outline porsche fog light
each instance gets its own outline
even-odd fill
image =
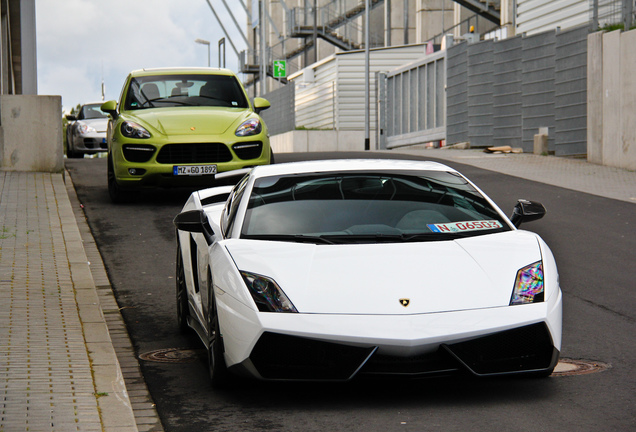
[[[518,271],[517,274],[510,304],[511,305],[525,304],[543,302],[544,300],[544,277],[543,273],[542,262],[538,261],[523,268]]]
[[[257,119],[249,119],[244,122],[236,129],[235,134],[237,136],[248,136],[255,135],[259,134],[262,130],[261,122]]]
[[[143,139],[150,138],[150,133],[144,128],[138,124],[133,122],[126,121],[122,123],[121,128],[121,132],[125,137],[132,138]]]
[[[294,306],[274,280],[260,275],[242,271],[241,274],[260,312],[298,312]]]

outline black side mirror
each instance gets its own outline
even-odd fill
[[[546,209],[541,203],[520,199],[515,206],[510,219],[517,228],[523,223],[541,219],[546,213]]]
[[[70,115],[66,115],[66,119],[69,121],[75,121],[77,120],[77,116],[69,114]]]
[[[173,223],[178,230],[195,233],[202,233],[204,236],[208,245],[212,244],[215,234],[209,223],[206,215],[203,210],[191,210],[179,214],[174,218]]]

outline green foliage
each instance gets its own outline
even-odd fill
[[[618,30],[624,31],[624,24],[622,23],[615,23],[613,24],[607,24],[604,26],[598,29],[598,31],[610,32]],[[631,30],[636,29],[636,23],[629,28],[629,30]]]
[[[334,129],[324,128],[308,128],[305,126],[297,126],[296,125],[295,130],[303,131],[307,131],[311,130],[313,131],[328,130],[332,130]]]

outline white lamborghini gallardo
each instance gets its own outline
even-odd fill
[[[368,159],[303,162],[254,167],[234,186],[221,186],[194,192],[174,221],[177,231],[176,298],[180,329],[194,329],[207,348],[212,385],[226,384],[231,372],[267,380],[345,380],[364,375],[422,376],[463,372],[479,376],[514,374],[549,375],[557,363],[561,346],[562,298],[556,264],[550,249],[537,234],[517,229],[521,223],[541,218],[546,212],[541,204],[520,199],[510,219],[481,190],[454,169],[431,162]]]

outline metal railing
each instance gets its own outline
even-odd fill
[[[315,20],[316,30],[319,35],[339,37],[343,43],[350,45],[344,49],[358,49],[363,47],[364,43],[364,26],[358,23],[359,19],[359,15],[355,15],[353,18],[348,15],[346,11],[342,9],[342,5],[340,1],[333,1],[325,5],[317,8]],[[287,22],[289,35],[305,34],[313,29],[314,23],[314,10],[310,7],[297,7],[290,10]],[[382,46],[384,42],[383,34],[374,34],[373,31],[370,35],[370,47]]]
[[[629,29],[633,27],[636,22],[636,0],[589,0],[590,10],[590,17],[592,30],[617,27],[621,26],[625,29]]]

